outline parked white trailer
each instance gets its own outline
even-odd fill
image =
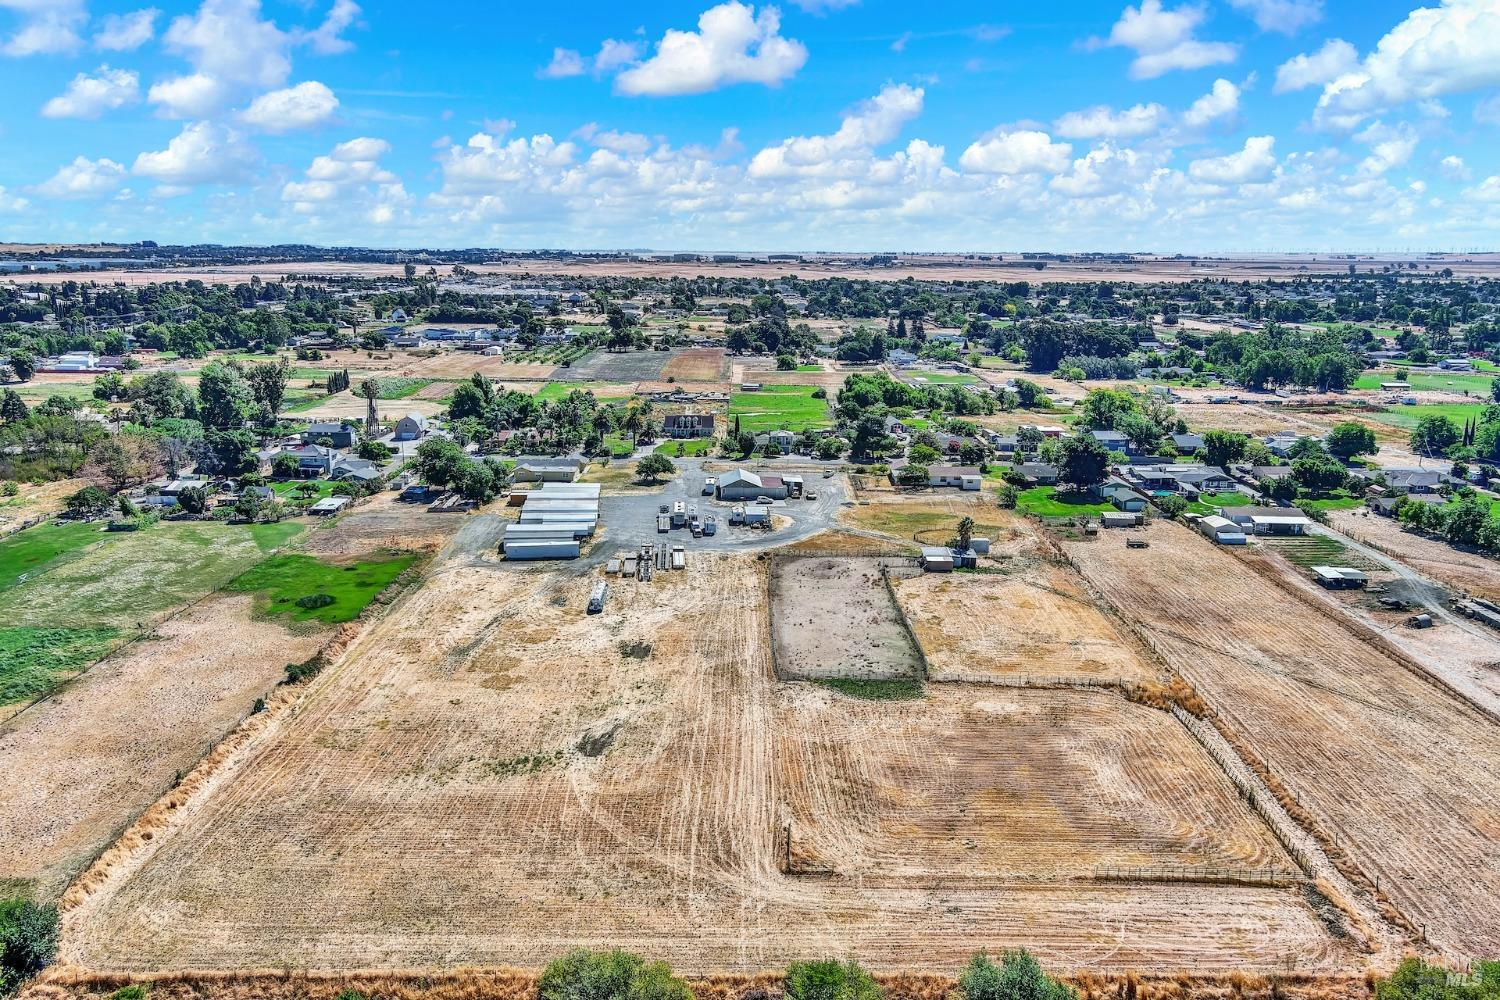
[[[544,540],[508,542],[505,549],[506,558],[513,561],[578,558],[580,554],[580,544],[575,540],[552,539]]]

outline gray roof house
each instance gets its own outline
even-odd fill
[[[358,437],[358,429],[353,425],[344,421],[335,422],[314,422],[300,436],[303,444],[313,444],[323,439],[328,439],[334,448],[349,448],[353,446]]]
[[[1171,439],[1176,450],[1182,454],[1191,454],[1204,447],[1204,441],[1201,435],[1189,433],[1172,434]]]
[[[418,440],[425,436],[428,431],[428,418],[423,414],[413,411],[405,415],[397,423],[393,437],[394,441],[409,441]]]

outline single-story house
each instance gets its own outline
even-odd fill
[[[1365,572],[1351,567],[1317,565],[1310,567],[1315,579],[1321,585],[1330,589],[1342,589],[1363,588],[1368,582],[1368,576]]]
[[[1217,493],[1233,489],[1234,483],[1231,477],[1221,468],[1208,466],[1179,471],[1170,470],[1178,485],[1178,491],[1185,493]]]
[[[1144,511],[1147,503],[1147,498],[1124,481],[1110,481],[1093,487],[1091,491],[1101,499],[1109,502],[1122,512],[1136,513]]]
[[[1400,506],[1408,501],[1412,502],[1439,505],[1445,503],[1444,498],[1436,494],[1425,493],[1421,494],[1397,495],[1371,498],[1366,501],[1368,507],[1383,516],[1395,516]]]
[[[886,415],[883,420],[884,429],[887,434],[893,436],[906,436],[908,433],[908,427],[899,419],[890,415]]]
[[[354,457],[342,456],[336,461],[328,474],[328,478],[335,480],[351,480],[361,482],[371,482],[380,478],[381,470],[375,462]]]
[[[570,483],[576,481],[584,465],[579,459],[571,457],[523,456],[517,459],[511,477],[518,482],[559,482]]]
[[[663,423],[663,432],[666,437],[675,439],[708,438],[714,436],[715,418],[713,414],[684,413],[665,416]]]
[[[1045,463],[1024,463],[1015,466],[1015,470],[1031,482],[1041,485],[1054,485],[1058,482],[1059,472],[1058,467]]]
[[[1386,482],[1390,488],[1417,494],[1432,493],[1443,483],[1450,478],[1438,470],[1415,468],[1387,468],[1385,472]]]
[[[887,352],[887,360],[890,364],[900,366],[906,366],[915,364],[918,359],[916,354],[902,349],[893,349]]]
[[[958,488],[965,491],[977,491],[981,489],[982,477],[978,468],[970,466],[956,466],[937,465],[929,467],[929,486]]]
[[[1193,454],[1204,447],[1204,440],[1201,435],[1191,433],[1171,434],[1172,442],[1179,454]]]
[[[314,444],[324,439],[329,441],[331,447],[344,449],[352,447],[358,439],[358,429],[353,425],[343,421],[336,422],[314,422],[300,436],[303,444]]]
[[[1294,473],[1290,464],[1285,466],[1253,466],[1250,471],[1253,478],[1257,480],[1276,480],[1289,477]]]
[[[308,512],[315,516],[330,516],[345,508],[351,501],[351,497],[335,495],[321,499],[308,508]]]
[[[177,498],[185,489],[206,487],[210,484],[207,479],[192,477],[186,477],[169,481],[159,489],[159,495],[170,498]]]
[[[392,439],[400,442],[420,440],[428,433],[428,418],[423,414],[413,411],[402,417],[398,422]]]
[[[720,501],[753,501],[761,497],[768,497],[772,499],[786,499],[787,488],[782,478],[775,476],[761,476],[742,469],[737,469],[729,473],[718,477],[715,494]]]
[[[1320,440],[1312,436],[1289,431],[1276,433],[1264,439],[1264,443],[1271,452],[1279,457],[1287,457],[1293,447],[1300,441],[1305,439]]]
[[[1208,516],[1200,519],[1198,523],[1200,532],[1218,544],[1229,545],[1242,545],[1246,543],[1246,535],[1242,528],[1233,522],[1223,517],[1215,516]]]

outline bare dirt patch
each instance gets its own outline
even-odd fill
[[[1141,658],[1065,569],[1037,563],[1014,575],[984,574],[930,574],[898,581],[895,588],[929,663],[929,677],[934,680],[969,681],[995,679],[1134,683],[1153,680],[1158,672]]]
[[[352,391],[344,391],[326,397],[314,406],[297,410],[295,417],[308,420],[364,420],[368,405],[366,399],[354,395]],[[376,400],[376,411],[382,420],[393,420],[412,412],[417,412],[429,417],[436,416],[446,408],[441,402],[413,397],[394,400]]]
[[[680,382],[684,381],[699,382],[716,382],[723,378],[726,351],[722,348],[695,348],[674,352],[672,357],[662,371],[662,377],[673,378]]]
[[[825,692],[809,692],[791,700],[780,755],[789,792],[793,868],[837,873],[871,887],[999,887],[1016,880],[1092,878],[1102,869],[1119,867],[1233,871],[1292,868],[1292,863],[1267,826],[1245,805],[1228,779],[1170,714],[1133,704],[1110,692],[1026,690],[937,683],[922,702],[869,702]]]
[[[251,595],[213,597],[159,626],[150,637],[136,642],[98,664],[52,698],[41,701],[0,727],[0,772],[8,776],[0,786],[0,879],[32,881],[42,898],[54,897],[118,832],[121,826],[172,785],[175,775],[185,772],[282,677],[285,664],[306,659],[325,641],[328,633],[301,629],[296,635],[277,624],[253,620]]]
[[[885,561],[869,558],[780,558],[774,559],[771,572],[771,618],[778,674],[785,679],[821,679],[836,678],[891,679],[920,677],[921,662],[881,575]]]

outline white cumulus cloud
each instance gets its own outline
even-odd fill
[[[1251,18],[1262,31],[1273,31],[1291,35],[1320,20],[1323,15],[1323,0],[1230,0],[1231,5]]]
[[[1175,8],[1166,8],[1160,0],[1143,0],[1139,7],[1127,6],[1107,38],[1093,44],[1129,48],[1137,54],[1130,67],[1130,75],[1137,79],[1151,79],[1175,70],[1190,70],[1212,65],[1232,62],[1238,57],[1238,47],[1230,43],[1200,40],[1196,36],[1197,30],[1207,18],[1207,8],[1200,4],[1186,3]]]
[[[274,133],[284,133],[321,124],[331,119],[339,106],[339,100],[326,85],[317,81],[307,81],[292,87],[267,93],[256,97],[240,116],[242,121],[262,131]]]
[[[870,150],[896,138],[905,124],[917,117],[923,108],[924,90],[902,84],[885,86],[876,97],[861,104],[843,116],[839,129],[831,135],[793,137],[758,152],[749,165],[750,176],[770,177],[830,169],[837,159]]]
[[[964,150],[959,161],[964,170],[979,174],[1012,176],[1016,175],[1058,173],[1067,168],[1071,151],[1070,144],[1053,142],[1047,132],[1021,129],[994,133],[977,141]]]
[[[124,14],[110,14],[103,18],[100,28],[94,34],[92,44],[95,49],[107,51],[133,51],[152,39],[156,21],[161,12],[155,8],[147,8]]]
[[[1170,116],[1166,108],[1156,103],[1136,105],[1117,112],[1104,104],[1064,114],[1053,123],[1054,131],[1062,137],[1072,139],[1132,139],[1154,134],[1164,127]]]
[[[1275,141],[1273,136],[1255,136],[1246,139],[1242,150],[1224,156],[1194,160],[1189,164],[1188,173],[1190,177],[1201,182],[1219,185],[1232,185],[1262,182],[1269,179],[1273,173],[1277,163],[1273,150]]]
[[[124,182],[127,173],[123,165],[105,158],[93,160],[81,156],[60,168],[51,178],[36,187],[38,192],[50,198],[63,199],[77,199],[96,198],[113,192]]]
[[[1351,128],[1369,115],[1404,104],[1500,85],[1500,0],[1447,0],[1439,6],[1417,8],[1382,38],[1358,66],[1326,83],[1315,113],[1315,121],[1338,128]]]
[[[1284,93],[1325,84],[1351,71],[1358,65],[1359,59],[1357,51],[1350,43],[1338,38],[1331,38],[1316,52],[1299,54],[1278,67],[1274,89],[1274,93]]]
[[[110,68],[106,65],[100,67],[93,76],[83,73],[76,75],[64,92],[46,102],[41,111],[43,117],[95,119],[105,112],[137,102],[140,98],[139,77],[135,72]]]
[[[236,133],[228,128],[207,122],[197,122],[186,125],[163,150],[142,152],[135,159],[131,173],[153,179],[170,188],[182,188],[205,183],[227,183],[245,179],[258,160],[258,153]]]
[[[1219,78],[1213,85],[1210,92],[1197,99],[1183,115],[1183,122],[1191,128],[1201,128],[1217,121],[1233,116],[1239,110],[1240,89],[1227,79]]]
[[[803,43],[780,36],[780,12],[774,7],[763,7],[757,15],[753,6],[731,0],[706,10],[698,19],[698,31],[667,30],[650,58],[619,73],[614,84],[620,93],[635,96],[662,96],[701,93],[738,83],[757,83],[774,87],[795,74],[805,63],[809,55]]]
[[[76,52],[84,43],[79,33],[88,20],[83,0],[0,0],[0,10],[11,10],[21,20],[14,33],[0,45],[0,53],[15,57],[38,55],[66,54]]]

